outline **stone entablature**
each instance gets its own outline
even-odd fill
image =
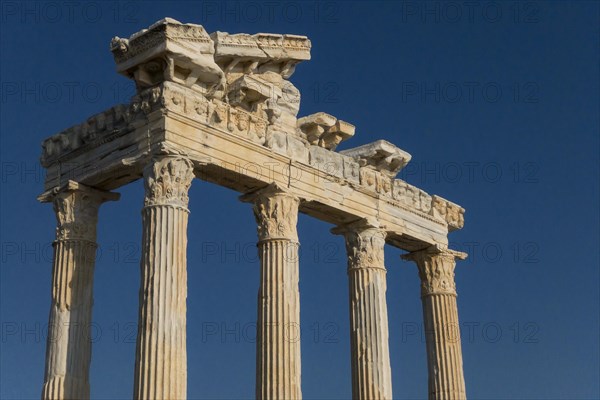
[[[432,196],[400,179],[391,177],[404,160],[411,159],[409,154],[384,141],[337,153],[318,145],[311,145],[307,139],[292,132],[278,130],[265,118],[217,99],[209,99],[194,91],[172,82],[167,82],[145,90],[133,97],[130,105],[120,105],[91,117],[84,123],[70,128],[45,140],[43,144],[42,165],[49,169],[46,186],[52,188],[59,176],[52,176],[52,166],[63,164],[61,173],[69,176],[69,164],[80,166],[77,156],[117,141],[128,135],[134,138],[136,127],[146,123],[148,115],[154,112],[163,113],[174,113],[227,134],[233,134],[267,148],[290,159],[313,168],[315,174],[326,173],[334,185],[354,187],[373,197],[381,197],[401,207],[408,207],[411,212],[445,222],[450,230],[463,228],[465,209],[438,196]],[[159,142],[161,137],[147,138],[147,134],[137,138],[141,142],[120,145],[130,148],[126,158],[142,155]],[[347,123],[329,116],[331,128],[352,132]],[[361,148],[371,149],[375,155],[363,154]],[[385,148],[379,152],[373,148]],[[308,120],[301,117],[299,122]]]

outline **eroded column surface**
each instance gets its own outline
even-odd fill
[[[384,249],[386,233],[376,221],[363,220],[353,224],[332,229],[333,233],[343,234],[345,238],[348,258],[350,318],[352,387],[353,399],[392,399],[391,369],[389,352],[388,323],[386,296],[386,269],[384,263]]]
[[[185,399],[187,394],[186,317],[187,281],[186,259],[188,208],[188,190],[194,177],[192,163],[184,158],[173,156],[163,156],[154,159],[144,170],[145,201],[142,212],[143,232],[141,262],[141,280],[138,331],[134,379],[134,398],[146,400],[151,399]]]
[[[90,395],[89,378],[89,370],[91,359],[91,335],[90,328],[93,300],[93,279],[96,248],[96,229],[99,207],[105,201],[118,199],[119,194],[93,189],[69,180],[66,185],[57,191],[41,195],[40,200],[46,202],[52,201],[57,220],[56,236],[53,259],[51,303],[47,344],[45,375],[41,399],[88,399]]]
[[[274,184],[255,193],[243,196],[241,200],[253,203],[254,214],[258,225],[258,246],[260,261],[260,284],[258,296],[256,392],[256,399],[301,399],[300,310],[299,291],[298,287],[299,273],[297,223],[299,199],[286,193]]]
[[[403,259],[415,261],[418,267],[421,284],[421,296],[422,300],[428,364],[428,383],[429,399],[436,400],[459,400],[466,399],[457,304],[456,299],[457,295],[454,277],[455,259],[465,259],[467,254],[433,246],[425,250],[403,255]]]

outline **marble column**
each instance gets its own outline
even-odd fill
[[[466,396],[457,305],[456,299],[457,295],[454,277],[455,259],[466,259],[466,254],[437,246],[433,246],[424,250],[415,252],[402,256],[404,259],[416,262],[421,280],[421,296],[422,300],[428,364],[428,382],[429,400],[465,400]]]
[[[362,220],[355,223],[335,228],[331,231],[336,234],[344,234],[348,259],[348,270],[349,283],[352,392],[352,399],[392,399],[392,387],[388,332],[388,322],[386,296],[386,269],[384,263],[384,249],[386,233],[379,225],[377,221]]]
[[[96,228],[99,208],[102,202],[119,199],[119,194],[97,190],[80,184],[70,180],[66,185],[55,191],[48,192],[39,197],[40,201],[53,203],[57,220],[56,239],[53,244],[54,250],[52,276],[51,306],[49,320],[44,384],[41,399],[90,399],[89,375],[92,348],[90,327],[93,301],[93,278],[97,245],[96,240]]]
[[[299,199],[273,184],[254,193],[242,196],[240,200],[253,203],[253,208],[258,227],[258,247],[260,262],[260,284],[258,296],[256,390],[256,399],[301,399],[300,313],[300,305],[298,284],[299,280],[298,239],[296,226],[298,214]]]
[[[134,399],[185,399],[187,394],[186,315],[187,281],[186,257],[188,209],[188,190],[194,177],[192,163],[185,158],[177,156],[159,156],[151,161],[144,171],[145,200],[142,212],[142,225],[143,232],[141,262],[141,279],[139,305],[138,330],[134,378]]]

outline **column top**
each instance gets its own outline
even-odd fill
[[[380,223],[376,218],[368,217],[344,224],[339,225],[335,227],[330,230],[331,233],[337,235],[343,235],[347,233],[354,232],[358,232],[366,230],[373,229],[379,230],[385,233],[385,226]]]
[[[426,248],[422,250],[411,252],[400,256],[403,260],[412,261],[416,261],[417,258],[424,257],[430,257],[438,255],[443,256],[452,257],[461,260],[465,260],[468,256],[468,254],[464,252],[461,252],[449,249],[447,247],[437,244],[435,244]]]
[[[283,195],[291,197],[299,200],[298,198],[280,185],[275,182],[273,182],[268,185],[264,187],[255,190],[239,196],[240,201],[249,203],[254,202],[258,199],[264,197],[270,197],[278,195]]]
[[[56,196],[62,193],[77,192],[86,193],[93,196],[98,197],[100,201],[116,201],[120,199],[120,193],[113,192],[97,189],[69,179],[64,185],[53,188],[44,192],[37,197],[38,201],[43,202],[52,202]]]

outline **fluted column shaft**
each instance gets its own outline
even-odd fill
[[[429,400],[466,400],[466,393],[463,369],[459,322],[456,298],[457,296],[454,277],[455,262],[456,258],[464,259],[466,254],[450,250],[435,247],[412,253],[402,257],[416,262],[421,280],[421,293],[426,341],[428,365],[428,380]]]
[[[257,338],[256,399],[301,399],[300,318],[298,240],[296,228],[299,200],[273,185],[262,190],[242,197],[243,201],[253,201],[254,212],[258,227],[258,246],[260,261],[260,285],[258,295]]]
[[[389,350],[389,340],[386,295],[386,270],[384,262],[384,249],[386,232],[375,222],[359,221],[360,222],[333,229],[333,233],[342,233],[345,237],[348,259],[350,318],[352,393],[353,399],[392,399],[392,386]]]
[[[145,205],[142,211],[143,236],[142,241],[140,298],[134,381],[134,399],[186,399],[187,393],[186,314],[187,280],[186,257],[188,209],[188,192],[193,176],[193,168],[191,162],[184,158],[171,156],[162,156],[153,160],[144,170]]]
[[[93,299],[93,278],[95,262],[96,242],[96,229],[99,207],[104,201],[117,199],[119,194],[100,191],[69,181],[62,189],[39,197],[41,201],[52,201],[57,218],[56,241],[52,244],[54,248],[52,278],[51,304],[47,344],[45,376],[41,399],[90,399],[89,373],[92,347],[90,333]]]

